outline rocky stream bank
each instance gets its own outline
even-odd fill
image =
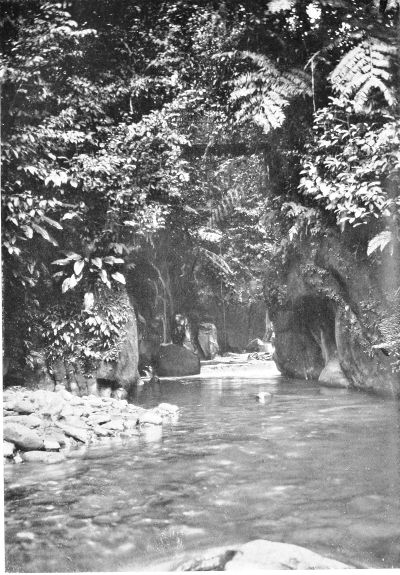
[[[63,389],[58,391],[30,390],[20,387],[6,390],[3,395],[3,454],[6,462],[32,462],[55,463],[63,460],[78,449],[88,445],[96,444],[111,438],[125,439],[145,433],[149,427],[162,426],[165,422],[169,423],[178,417],[178,407],[164,402],[151,410],[130,404],[125,400],[90,395],[79,397]]]

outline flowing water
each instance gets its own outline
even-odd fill
[[[5,472],[5,526],[7,571],[29,572],[146,570],[164,561],[219,545],[241,543],[259,538],[298,544],[335,559],[365,567],[400,567],[400,475],[399,406],[396,402],[354,392],[323,391],[315,384],[288,380],[278,375],[271,363],[264,368],[263,377],[221,377],[163,382],[159,385],[146,385],[138,390],[135,403],[150,407],[162,402],[176,403],[181,409],[179,420],[162,430],[154,427],[138,439],[89,449],[83,458],[72,458],[56,465],[30,464],[8,465]],[[260,390],[274,393],[271,403],[261,403],[254,397]]]

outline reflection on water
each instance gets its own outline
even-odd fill
[[[205,548],[262,538],[299,544],[326,555],[358,566],[379,567],[400,567],[400,472],[399,411],[397,403],[356,393],[321,392],[316,385],[284,380],[271,369],[264,380],[222,379],[163,381],[159,385],[138,387],[135,403],[150,407],[166,401],[182,407],[178,423],[167,428],[151,427],[143,436],[122,444],[111,441],[106,447],[89,449],[83,459],[74,458],[53,466],[30,464],[8,466],[5,473],[7,570],[35,572],[139,570],[180,554]],[[273,401],[267,404],[258,402],[255,395],[266,391],[274,393]]]

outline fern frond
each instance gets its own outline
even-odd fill
[[[377,89],[382,95],[389,107],[396,104],[395,94],[393,88],[392,75],[390,71],[393,65],[393,59],[397,51],[396,46],[373,37],[363,41],[345,55],[330,75],[330,80],[334,89],[338,93],[348,97],[353,97],[356,110],[360,111],[364,110],[372,92]]]
[[[222,272],[226,275],[230,276],[234,275],[234,273],[224,258],[220,255],[210,251],[203,247],[200,247],[199,250],[202,255],[205,256],[206,260],[214,266],[218,270],[216,271]]]
[[[367,255],[369,256],[377,250],[380,249],[382,252],[385,248],[385,247],[391,244],[393,240],[392,232],[388,230],[384,230],[375,236],[370,240],[368,244]]]
[[[227,195],[223,197],[221,201],[216,208],[212,212],[208,224],[208,228],[215,228],[236,208],[241,202],[242,194],[240,190],[234,189],[229,191]]]
[[[263,129],[265,133],[282,125],[285,119],[284,109],[290,104],[291,99],[297,96],[311,93],[309,76],[302,70],[279,71],[265,55],[246,51],[235,54],[244,59],[250,60],[257,70],[243,74],[234,82],[234,88],[230,96],[230,101],[240,106],[236,113],[236,121],[241,122],[252,121]]]

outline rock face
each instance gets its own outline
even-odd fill
[[[217,330],[214,324],[210,323],[203,322],[199,324],[198,331],[198,337],[197,335],[198,344],[204,359],[210,360],[215,358],[219,351],[218,339],[217,334]]]
[[[377,267],[373,267],[368,259],[357,258],[338,234],[328,234],[321,243],[317,251],[305,248],[303,254],[289,262],[279,279],[286,296],[275,301],[268,293],[272,280],[266,279],[265,292],[274,329],[274,359],[278,368],[284,375],[295,378],[318,380],[321,385],[333,387],[352,387],[394,396],[400,395],[400,377],[391,371],[389,353],[381,349],[383,338],[379,328],[388,311],[388,305],[385,301],[382,273]]]
[[[102,362],[96,374],[96,379],[106,381],[111,383],[111,396],[123,399],[130,395],[131,390],[135,385],[139,378],[138,368],[139,358],[138,343],[137,324],[135,315],[133,312],[126,327],[126,338],[122,347],[117,361],[113,362]]]
[[[320,555],[302,547],[295,545],[264,540],[252,541],[240,546],[227,547],[209,551],[199,558],[187,561],[176,566],[173,570],[178,571],[234,571],[244,573],[255,570],[310,570],[351,569],[348,565]]]
[[[184,347],[173,344],[168,344],[160,347],[159,353],[156,359],[156,371],[159,376],[172,377],[195,375],[200,373],[200,361],[197,355]]]
[[[216,326],[217,332],[219,349],[221,353],[228,352],[243,352],[250,341],[256,338],[264,339],[267,329],[267,307],[265,302],[261,301],[249,303],[227,303],[223,308],[218,300],[204,296],[199,311],[200,320],[196,324],[196,331],[201,323],[212,323]]]
[[[22,369],[16,365],[13,370],[10,366],[10,362],[6,361],[8,373],[4,383],[13,385],[16,383],[55,392],[60,389],[65,389],[75,395],[91,395],[100,392],[118,398],[124,398],[130,395],[139,379],[138,365],[139,359],[137,323],[135,311],[130,304],[126,294],[122,294],[120,298],[114,302],[115,306],[119,305],[123,306],[123,311],[128,319],[121,332],[121,340],[118,344],[119,354],[117,359],[113,361],[100,361],[99,365],[93,367],[91,372],[83,374],[76,365],[71,362],[59,360],[54,361],[51,366],[47,365],[43,351],[38,349],[32,353],[35,366],[33,370]],[[29,404],[22,404],[14,407],[17,413],[26,415],[31,413]]]

